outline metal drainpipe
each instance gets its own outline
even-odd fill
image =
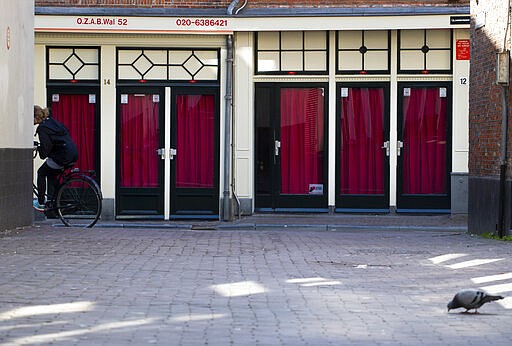
[[[222,221],[233,221],[231,190],[231,168],[232,148],[231,144],[232,110],[232,90],[233,68],[233,35],[229,34],[226,38],[227,51],[226,64],[226,83],[225,106],[224,137],[225,135],[224,148],[224,175],[223,183],[224,187],[223,194],[223,198]],[[233,15],[234,11],[240,0],[233,0],[227,8],[227,14],[231,16]]]
[[[507,161],[508,124],[508,85],[502,85],[502,113],[501,146],[500,180],[499,203],[498,226],[498,236],[501,238],[506,235],[505,214],[506,181]]]
[[[232,209],[230,176],[231,168],[231,128],[232,94],[233,55],[233,35],[229,34],[226,39],[227,46],[226,69],[226,83],[225,106],[225,118],[224,127],[225,131],[224,135],[225,139],[224,144],[224,173],[223,210],[223,221],[232,221]]]
[[[500,176],[498,222],[497,232],[500,238],[504,237],[508,232],[508,228],[505,223],[506,206],[506,183],[507,161],[508,128],[508,113],[509,109],[508,104],[509,98],[508,93],[510,73],[509,70],[506,83],[501,84],[502,90],[502,122],[501,135]],[[507,34],[509,33],[511,22],[512,0],[508,0],[508,12],[502,53],[507,50]],[[511,59],[509,53],[507,53],[507,60]],[[510,45],[510,35],[508,41]]]

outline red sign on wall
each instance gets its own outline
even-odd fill
[[[459,60],[470,60],[470,40],[468,39],[460,39],[456,41],[456,59]]]

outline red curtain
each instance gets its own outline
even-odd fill
[[[65,125],[78,149],[78,160],[75,167],[85,170],[96,170],[96,156],[95,133],[96,129],[95,124],[95,120],[96,116],[94,103],[89,103],[89,95],[79,94],[59,94],[59,100],[52,102],[52,117]]]
[[[446,97],[441,97],[441,88],[410,88],[410,96],[404,96],[403,109],[404,118],[403,129],[403,137],[404,147],[402,151],[403,159],[403,194],[447,194],[446,174],[447,170],[447,101]]]
[[[121,141],[120,158],[121,162],[120,169],[120,187],[158,187],[158,161],[160,158],[155,151],[159,148],[159,102],[154,102],[153,95],[131,94],[127,96],[128,103],[121,103],[121,127],[120,131]]]
[[[210,188],[214,186],[214,149],[215,103],[214,95],[177,95],[177,156],[175,157],[176,163],[176,187],[183,188]]]
[[[384,90],[380,88],[349,88],[347,96],[341,98],[341,110],[342,139],[340,155],[341,165],[340,194],[384,194],[384,160],[382,147],[384,140]]]
[[[323,161],[324,139],[324,97],[322,88],[282,88],[281,93],[281,126],[280,130],[281,148],[281,194],[298,194],[323,193],[323,185],[320,191],[314,187],[323,184]]]

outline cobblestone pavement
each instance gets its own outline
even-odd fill
[[[0,241],[0,345],[316,345],[512,345],[512,297],[484,305],[477,315],[446,310],[446,304],[458,289],[466,287],[482,287],[491,292],[512,296],[512,243],[484,239],[451,229],[399,229],[286,227],[194,229],[98,227],[88,230],[51,227],[43,224],[2,235]]]

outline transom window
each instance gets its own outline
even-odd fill
[[[399,55],[399,73],[451,73],[452,69],[452,31],[449,29],[432,29],[430,30],[401,30],[398,35]]]
[[[352,74],[356,73],[363,74],[387,74],[390,70],[390,31],[371,31],[358,30],[354,31],[337,31],[337,72]]]
[[[218,81],[219,69],[219,50],[198,50],[182,49],[178,50],[158,49],[122,49],[118,49],[117,56],[118,80],[166,80],[213,81]]]
[[[260,32],[256,34],[256,73],[259,74],[326,74],[328,67],[328,39],[327,32],[323,31],[284,31],[280,32]]]
[[[48,63],[47,76],[48,80],[59,81],[63,81],[63,80],[75,82],[84,81],[99,81],[99,48],[95,47],[47,47],[47,59]]]

